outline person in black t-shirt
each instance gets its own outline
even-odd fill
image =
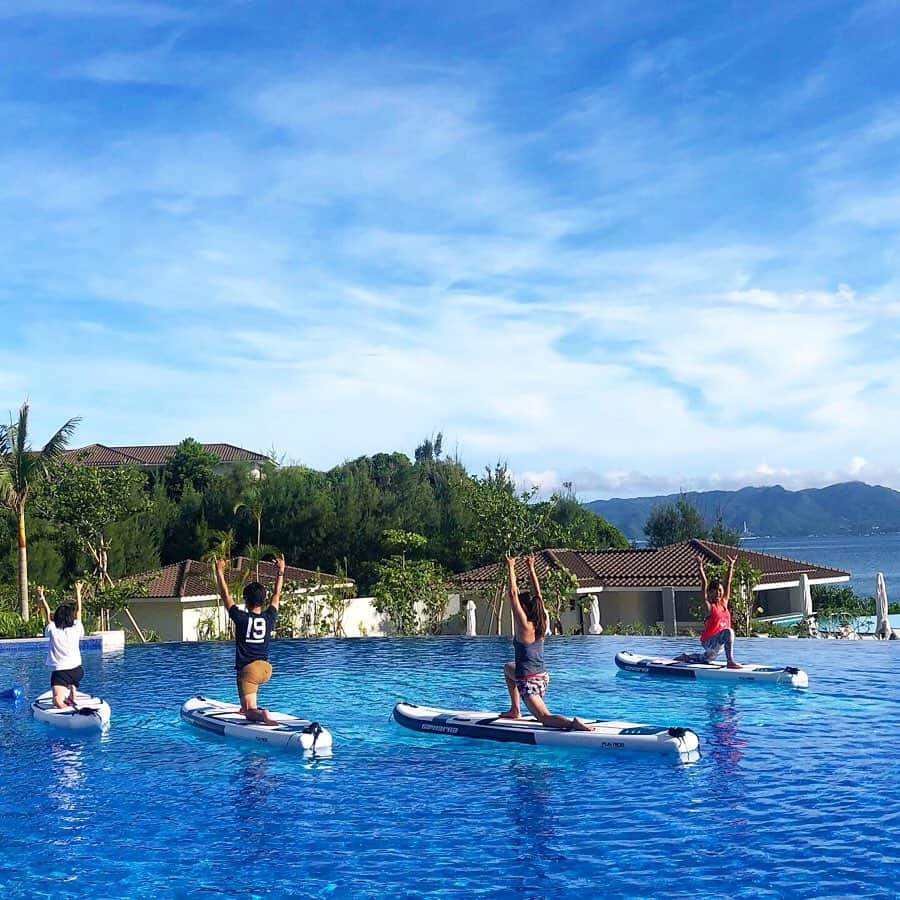
[[[224,576],[225,559],[215,559],[215,569],[219,589],[229,616],[235,625],[235,667],[242,714],[250,721],[270,725],[277,725],[266,709],[257,707],[257,695],[259,686],[269,681],[273,670],[268,660],[269,642],[277,614],[284,577],[285,561],[283,555],[275,560],[277,571],[274,591],[265,612],[263,608],[266,598],[266,588],[258,582],[251,582],[244,587],[243,594],[246,611],[239,608],[231,596]]]

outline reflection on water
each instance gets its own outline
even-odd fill
[[[524,763],[515,763],[510,768],[513,779],[508,809],[513,828],[514,851],[517,859],[531,864],[536,874],[544,874],[548,863],[558,862],[562,857],[551,849],[556,836],[556,818],[552,810],[553,784],[554,773],[552,768]]]
[[[741,716],[737,702],[735,686],[709,692],[707,699],[707,714],[709,725],[709,740],[708,754],[714,762],[718,774],[727,777],[732,777],[740,774],[739,767],[747,741],[741,734]]]

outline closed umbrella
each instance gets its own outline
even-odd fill
[[[470,599],[467,603],[466,610],[466,636],[476,636],[476,605],[474,601]]]
[[[598,635],[602,634],[603,630],[600,620],[599,602],[596,595],[591,595],[590,600],[590,617],[589,634],[594,635]]]
[[[876,577],[876,591],[875,595],[876,619],[875,635],[879,638],[890,638],[892,629],[888,617],[888,597],[883,573],[879,572]]]
[[[808,633],[812,638],[818,635],[818,630],[813,608],[811,590],[808,574],[802,572],[799,580],[803,603],[803,613],[805,621],[807,625]]]

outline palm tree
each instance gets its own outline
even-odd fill
[[[62,426],[39,452],[32,451],[28,439],[28,423],[29,405],[26,400],[20,408],[17,422],[10,415],[10,425],[0,427],[0,502],[16,516],[18,528],[18,588],[22,618],[27,621],[29,616],[26,529],[25,524],[25,511],[31,490],[46,477],[48,464],[60,460],[80,418],[72,418]]]
[[[259,562],[264,554],[262,550],[263,546],[261,542],[261,523],[264,507],[261,481],[265,480],[266,474],[262,472],[255,475],[250,475],[251,480],[242,485],[241,498],[234,506],[233,511],[236,515],[242,508],[252,517],[256,525],[256,550],[255,557],[256,577],[257,581],[259,577]]]

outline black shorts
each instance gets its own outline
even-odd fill
[[[82,665],[69,670],[56,670],[51,673],[51,686],[73,687],[77,688],[84,675],[84,671]]]

